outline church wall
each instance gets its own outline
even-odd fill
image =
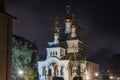
[[[67,66],[69,61],[67,60],[58,60],[57,58],[53,57],[54,58],[50,58],[44,61],[38,61],[38,68],[39,76],[40,80],[45,80],[45,76],[41,75],[44,73],[42,73],[43,71],[43,67],[47,68],[46,69],[46,75],[48,74],[48,68],[50,68],[50,64],[54,63],[54,61],[57,66],[58,64],[58,68],[59,72],[58,76],[60,76],[65,78],[65,80],[68,80],[69,76],[68,78],[68,71]],[[64,67],[64,73],[63,71],[64,75],[62,76],[60,74],[60,70],[63,65]],[[52,77],[54,77],[54,73],[52,73]],[[54,72],[53,70],[52,72]],[[46,76],[46,77],[47,77],[48,76]]]
[[[100,69],[99,71],[100,67],[99,69],[100,65],[97,64],[89,61],[87,61],[86,68],[86,79],[89,80],[93,80],[95,78],[95,74],[98,73],[99,75]]]
[[[77,53],[79,51],[78,44],[78,40],[67,40],[68,48],[67,49],[67,53]]]
[[[54,47],[50,48],[46,48],[47,52],[47,58],[49,58],[53,56],[55,56],[59,58],[60,58],[60,47]]]

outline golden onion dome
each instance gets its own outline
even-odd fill
[[[74,24],[73,23],[71,27],[73,28],[76,28],[76,25]]]
[[[65,22],[72,22],[72,20],[70,19],[65,19]]]
[[[59,35],[59,33],[58,32],[54,32],[54,35]]]

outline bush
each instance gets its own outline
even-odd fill
[[[74,77],[73,80],[82,80],[82,77]]]
[[[108,75],[103,75],[102,78],[102,80],[110,80]]]
[[[64,80],[64,78],[62,77],[53,77],[53,80]]]

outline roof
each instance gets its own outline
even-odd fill
[[[5,1],[4,0],[0,0],[0,13],[4,15],[9,17],[10,18],[17,19],[17,18],[7,13],[6,10]]]
[[[33,42],[31,42],[24,38],[16,35],[15,34],[11,35],[18,41],[24,42],[23,43],[28,45],[29,47],[30,45],[30,49],[31,48],[37,49],[37,47],[35,43]]]
[[[97,66],[101,66],[100,65],[92,61],[87,60],[87,64],[93,64]]]
[[[0,13],[11,18],[16,19],[18,19],[16,17],[9,14],[5,12],[1,11],[0,12]]]

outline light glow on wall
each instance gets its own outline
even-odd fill
[[[111,76],[108,78],[113,79],[114,79],[114,76]]]
[[[89,76],[88,71],[86,71],[86,79],[89,80],[90,78],[90,74]]]
[[[95,75],[95,77],[98,77],[99,75],[100,74],[96,72]]]

